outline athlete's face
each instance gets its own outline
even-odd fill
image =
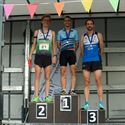
[[[71,27],[71,19],[70,18],[66,18],[65,17],[64,22],[65,27]]]
[[[90,20],[88,20],[86,24],[86,27],[88,31],[92,31],[94,29],[94,25],[92,21]]]
[[[48,27],[50,25],[51,21],[52,20],[48,17],[47,17],[43,18],[43,20],[41,22],[43,26]]]

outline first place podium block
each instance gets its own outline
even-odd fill
[[[54,107],[55,111],[54,116],[55,114],[54,121],[56,123],[79,123],[79,96],[77,95],[72,95],[74,96],[68,95],[55,95],[55,100]]]
[[[30,103],[29,106],[29,112],[28,123],[53,123],[53,103],[45,103],[39,102],[41,103]]]
[[[86,124],[93,123],[105,123],[105,110],[80,110],[80,123],[88,123]]]

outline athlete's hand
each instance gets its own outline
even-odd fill
[[[55,65],[57,61],[56,56],[53,56],[52,61],[53,64]]]
[[[100,55],[103,56],[104,52],[104,50],[100,50]]]
[[[29,68],[32,68],[32,57],[29,56],[28,60],[28,64]]]
[[[80,51],[80,57],[84,56],[83,55],[82,51],[81,53]]]
[[[32,56],[29,55],[28,60],[32,60]]]

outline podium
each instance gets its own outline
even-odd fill
[[[28,123],[81,123],[88,124],[95,123],[93,124],[101,123],[105,123],[105,110],[84,110],[80,109],[79,99],[79,95],[55,95],[53,103],[46,103],[42,102],[38,103],[32,103],[32,101],[29,105],[29,110]]]
[[[29,106],[29,112],[28,123],[53,123],[53,103],[44,103],[40,102],[42,103],[30,103]]]
[[[82,110],[81,108],[80,113],[80,123],[86,123],[84,124],[88,123],[86,124],[93,123],[105,123],[105,110]]]
[[[55,100],[54,107],[55,111],[54,109],[54,116],[55,114],[54,119],[55,123],[79,123],[79,96],[77,95],[72,95],[74,96],[68,95],[55,95]]]

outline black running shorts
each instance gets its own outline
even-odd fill
[[[36,54],[35,57],[34,64],[38,65],[42,68],[44,68],[52,64],[52,62],[51,55],[46,55],[42,54],[40,55]]]
[[[87,70],[91,72],[93,72],[97,70],[102,70],[102,62],[100,61],[94,61],[90,62],[85,62],[82,64],[82,68],[83,70]]]
[[[75,65],[76,61],[76,55],[75,51],[71,50],[64,50],[66,51],[62,51],[60,54],[60,66],[67,66],[68,62],[69,64],[70,65]]]

